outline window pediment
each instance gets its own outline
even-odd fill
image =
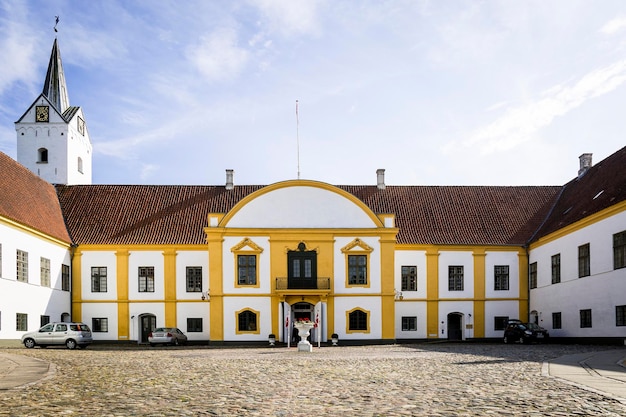
[[[236,252],[249,251],[257,253],[262,253],[264,249],[255,243],[249,238],[246,238],[234,246],[230,249],[232,253]]]
[[[345,253],[350,252],[355,250],[355,249],[360,252],[365,252],[369,253],[373,252],[374,249],[370,246],[368,245],[364,242],[357,238],[342,248],[341,249],[342,253]]]

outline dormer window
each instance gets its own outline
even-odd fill
[[[42,148],[38,149],[38,163],[48,163],[48,150],[45,148]]]

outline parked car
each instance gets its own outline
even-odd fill
[[[44,348],[50,345],[64,345],[69,349],[74,349],[77,347],[84,348],[93,342],[92,333],[89,327],[85,323],[63,322],[51,323],[45,325],[36,331],[27,333],[22,336],[21,340],[26,348],[31,348],[38,346]]]
[[[187,343],[187,337],[180,329],[173,327],[159,327],[154,330],[149,334],[148,339],[151,346],[155,346],[157,344],[170,344],[174,345],[185,344]]]
[[[534,323],[529,323],[511,322],[504,331],[504,343],[513,343],[517,341],[521,343],[529,343],[533,341],[547,341],[549,334],[547,330]]]

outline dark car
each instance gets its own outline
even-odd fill
[[[530,323],[510,322],[504,332],[504,343],[512,343],[516,342],[525,343],[545,341],[549,338],[549,334],[547,330],[534,323]]]

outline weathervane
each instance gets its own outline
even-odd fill
[[[57,27],[57,26],[59,22],[59,16],[57,16],[59,15],[55,16],[55,24],[54,28],[53,28],[55,32],[58,32]]]

